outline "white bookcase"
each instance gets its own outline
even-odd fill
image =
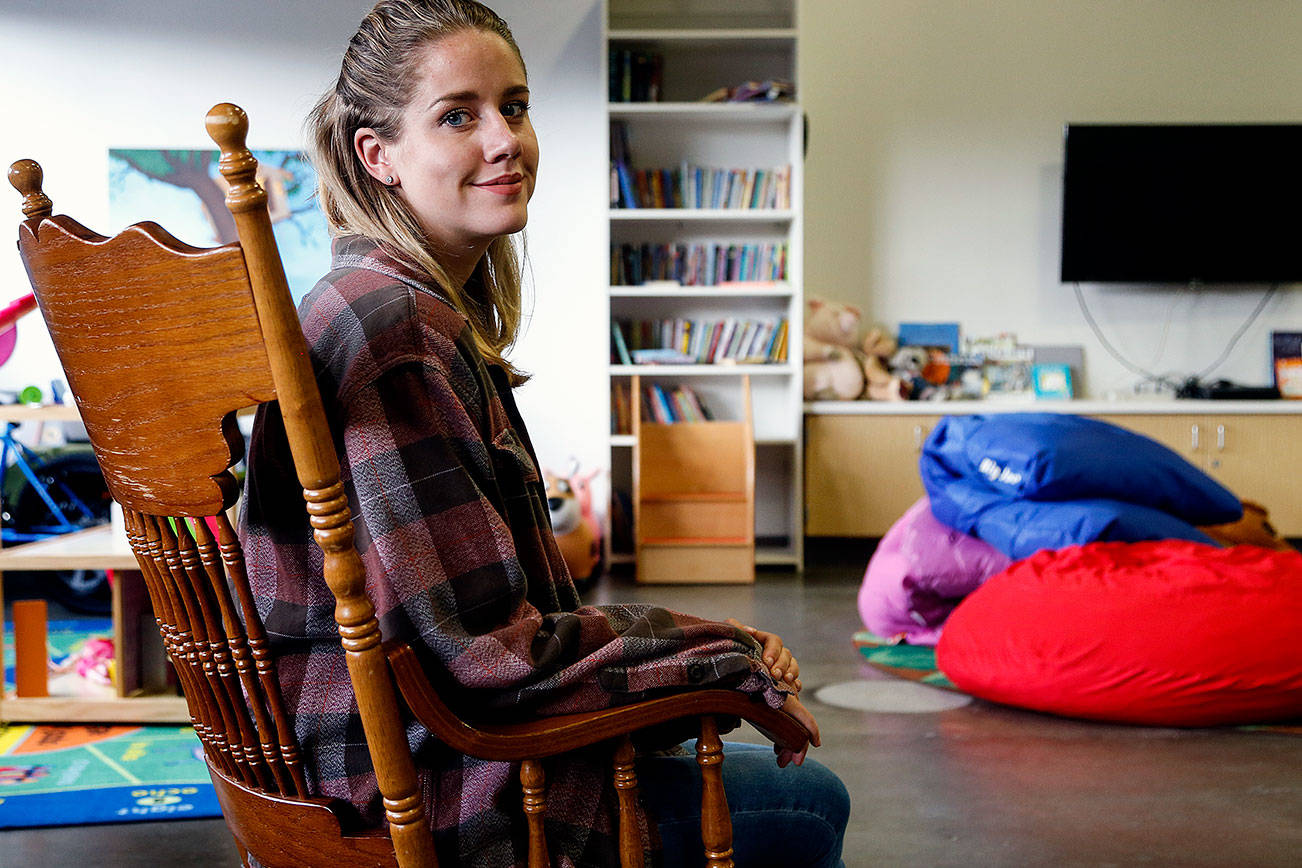
[[[662,57],[659,101],[609,101],[609,121],[624,125],[634,169],[672,168],[687,165],[752,171],[789,167],[789,208],[610,208],[608,250],[624,244],[786,245],[786,279],[777,282],[733,283],[726,286],[612,285],[608,296],[611,321],[749,319],[787,322],[786,361],[760,364],[610,365],[612,389],[639,375],[643,383],[688,384],[719,418],[741,418],[739,377],[750,375],[756,448],[755,509],[756,563],[799,567],[803,561],[801,348],[804,118],[799,105],[795,0],[607,0],[607,62],[620,63],[618,51],[642,52]],[[795,101],[753,102],[704,102],[700,99],[717,88],[777,78],[796,84]],[[610,444],[611,488],[631,493],[633,436],[616,432],[612,420]],[[620,551],[609,531],[605,536],[609,564],[632,561],[632,550]]]

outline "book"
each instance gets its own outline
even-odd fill
[[[636,189],[632,171],[625,163],[616,163],[616,171],[620,190],[619,207],[629,209],[635,209],[639,207],[639,199]]]
[[[695,391],[688,387],[683,387],[684,393],[688,402],[692,409],[697,421],[712,421],[712,416],[707,411],[704,405],[699,398]]]
[[[666,424],[671,423],[675,420],[671,405],[667,396],[662,386],[656,383],[651,383],[653,402],[655,409],[656,421]]]
[[[660,347],[656,348],[636,349],[631,351],[631,359],[633,364],[645,365],[668,364],[691,364],[695,362],[694,358],[675,348]]]
[[[614,349],[612,361],[616,361],[620,364],[632,364],[632,359],[629,353],[620,324],[612,320],[611,326],[612,334],[612,342]]]
[[[612,406],[611,433],[617,435],[631,433],[632,428],[631,419],[631,390],[630,385],[627,381],[611,380]]]

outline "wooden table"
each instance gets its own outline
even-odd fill
[[[0,570],[32,570],[45,571],[83,569],[113,570],[115,579],[112,591],[113,640],[115,649],[116,697],[103,698],[64,696],[33,698],[5,695],[0,703],[0,720],[30,722],[189,723],[190,719],[184,699],[168,683],[163,648],[134,555],[123,546],[115,544],[110,526],[105,525],[0,551]]]

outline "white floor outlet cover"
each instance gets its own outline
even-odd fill
[[[933,713],[962,707],[972,702],[971,697],[962,694],[909,681],[851,681],[827,685],[816,690],[814,698],[819,702],[835,707],[855,710],[891,713]]]

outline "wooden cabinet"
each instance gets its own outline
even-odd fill
[[[922,446],[938,418],[938,414],[877,416],[835,415],[806,416],[805,490],[806,494],[805,525],[808,536],[859,537],[879,537],[924,493],[917,466]]]
[[[807,412],[805,422],[805,529],[808,536],[880,537],[924,493],[916,466],[923,442],[943,413],[1006,412],[1071,412],[1098,418],[1145,435],[1168,446],[1242,498],[1258,502],[1268,510],[1272,523],[1283,536],[1302,537],[1302,500],[1293,481],[1302,469],[1302,413],[1287,402],[1223,407],[1220,402],[1182,402],[1149,411],[1135,405],[1122,412],[1105,402],[1085,401],[1065,405],[1012,408],[976,404],[948,406],[929,413],[904,412],[915,408],[867,408],[872,412]]]
[[[753,583],[755,566],[755,452],[748,378],[742,378],[743,412],[739,420],[660,424],[641,421],[639,377],[633,377],[634,495],[637,581],[649,583]]]

